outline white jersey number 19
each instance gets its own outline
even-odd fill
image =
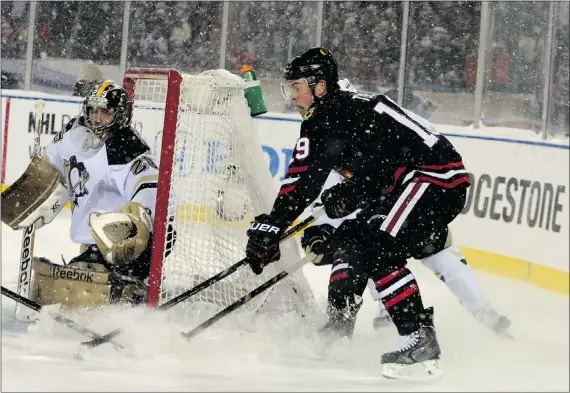
[[[412,131],[422,138],[424,143],[430,148],[434,146],[437,142],[438,138],[437,134],[431,132],[424,129],[413,122],[405,116],[399,113],[393,109],[387,106],[383,102],[378,102],[374,109],[377,113],[381,114],[385,113]]]

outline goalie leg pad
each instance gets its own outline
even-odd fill
[[[40,156],[35,156],[31,161],[26,170],[15,182],[2,193],[1,204],[1,221],[14,229],[22,229],[35,223],[37,229],[51,222],[63,208],[68,199],[68,191],[60,182],[60,175],[57,169],[48,161]]]
[[[61,304],[62,309],[74,309],[97,308],[105,305],[122,301],[133,302],[136,297],[140,298],[141,289],[135,282],[124,282],[113,273],[108,271],[103,264],[90,261],[72,261],[69,265],[63,266],[55,264],[44,258],[33,258],[32,263],[33,273],[31,299],[42,305]]]
[[[54,264],[44,258],[33,258],[32,263],[33,274],[32,291],[32,299],[42,305],[55,304],[60,303],[63,309],[72,309],[92,307],[99,307],[109,303],[110,296],[109,273],[101,264],[85,263],[74,266],[63,266]]]

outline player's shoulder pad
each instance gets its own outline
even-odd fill
[[[72,118],[71,118],[62,129],[61,131],[56,134],[52,142],[52,143],[56,143],[62,140],[64,136],[67,132],[73,128],[84,125],[84,120],[83,116],[77,116]]]
[[[109,165],[127,165],[143,154],[150,154],[150,148],[144,141],[138,132],[131,127],[129,127],[115,132],[106,142],[107,152],[107,157]]]

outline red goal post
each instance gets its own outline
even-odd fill
[[[161,149],[160,154],[160,162],[167,165],[161,165],[158,182],[154,222],[154,233],[153,238],[158,240],[153,242],[151,257],[151,265],[147,303],[150,307],[157,307],[159,300],[163,258],[165,251],[165,242],[160,240],[166,238],[166,229],[168,221],[168,203],[170,195],[170,187],[177,121],[179,108],[179,99],[182,80],[182,75],[174,69],[158,68],[131,68],[126,71],[123,78],[123,87],[134,102],[135,96],[135,87],[137,80],[149,79],[154,80],[166,80],[167,89],[164,113],[164,118]]]

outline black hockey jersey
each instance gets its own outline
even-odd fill
[[[301,127],[300,136],[296,143],[289,168],[273,206],[271,214],[281,226],[290,225],[319,194],[331,170],[337,171],[354,183],[355,192],[364,199],[378,199],[384,194],[392,193],[410,182],[428,182],[446,188],[465,187],[469,185],[469,178],[461,157],[447,138],[437,133],[428,121],[400,107],[384,95],[369,95],[344,91],[334,91],[317,100],[305,115]]]

